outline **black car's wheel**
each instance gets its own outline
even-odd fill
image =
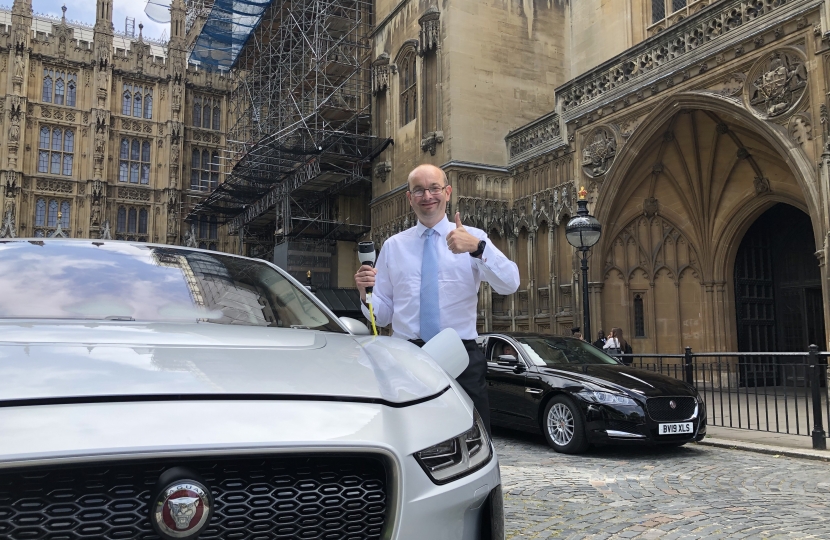
[[[584,422],[576,404],[566,396],[559,395],[552,398],[546,407],[543,419],[543,432],[549,445],[557,452],[572,454],[580,453],[586,450],[588,446]]]

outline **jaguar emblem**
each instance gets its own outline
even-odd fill
[[[677,404],[674,400],[670,400],[669,403],[670,408],[674,410],[675,409],[677,408]]]
[[[209,490],[205,485],[198,481],[188,478],[184,478],[167,483],[159,490],[153,500],[151,508],[151,523],[158,534],[166,540],[195,539],[209,523],[213,505]]]

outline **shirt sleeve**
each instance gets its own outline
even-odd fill
[[[380,327],[384,327],[390,324],[392,320],[393,310],[392,298],[393,292],[387,261],[386,253],[390,250],[381,248],[375,267],[377,270],[375,286],[373,287],[372,300],[376,326]],[[367,306],[362,303],[361,310],[368,321],[370,318],[370,314]]]
[[[471,257],[474,266],[481,274],[483,281],[487,281],[496,293],[503,295],[508,295],[517,291],[520,282],[517,264],[510,260],[496,247],[492,243],[486,233],[477,229],[473,235],[487,242],[481,258]]]

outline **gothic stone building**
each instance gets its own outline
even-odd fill
[[[373,234],[377,243],[414,223],[404,196],[408,170],[426,161],[443,167],[455,188],[449,212],[461,211],[464,222],[487,230],[494,242],[519,264],[521,283],[518,293],[502,298],[484,285],[480,292],[480,329],[566,333],[581,320],[581,288],[588,288],[593,329],[621,327],[636,352],[680,353],[686,345],[696,350],[804,350],[809,342],[828,347],[828,276],[826,258],[830,228],[830,118],[827,107],[830,75],[830,2],[823,0],[463,0],[377,0],[373,78],[375,133],[395,140],[374,165]],[[582,185],[588,190],[589,208],[604,226],[601,241],[591,250],[589,283],[580,283],[577,258],[563,233]]]
[[[190,224],[181,222],[189,207],[221,181],[221,154],[225,144],[228,73],[204,71],[186,63],[185,5],[182,0],[172,2],[170,40],[164,43],[138,37],[115,34],[112,21],[112,0],[97,0],[95,26],[67,22],[65,13],[60,21],[33,15],[31,0],[15,0],[11,11],[0,11],[0,76],[3,143],[0,152],[2,223],[0,237],[40,237],[105,238],[185,244],[229,251],[234,249],[211,218]]]

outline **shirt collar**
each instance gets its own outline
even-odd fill
[[[436,231],[444,238],[449,232],[451,228],[451,224],[445,214],[442,220],[437,223],[432,229]],[[416,226],[416,230],[418,237],[422,237],[427,229],[425,225],[419,221]]]

